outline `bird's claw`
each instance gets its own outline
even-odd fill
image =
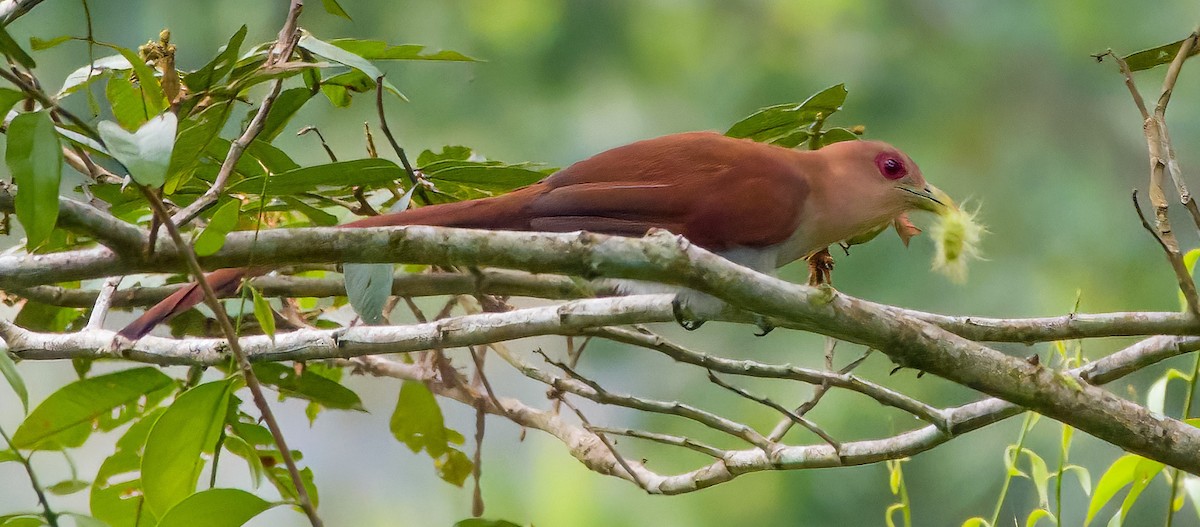
[[[763,337],[770,333],[776,327],[765,318],[761,315],[756,314],[754,317],[754,322],[761,332],[756,332],[754,335],[758,337]]]
[[[673,299],[671,304],[674,317],[677,323],[687,331],[693,331],[698,329],[707,321],[700,319],[693,319],[688,317],[688,313],[685,313],[685,309],[679,297]]]

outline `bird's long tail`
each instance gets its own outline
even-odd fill
[[[495,230],[529,230],[529,221],[522,212],[525,205],[541,191],[534,185],[499,197],[429,206],[366,218],[338,226],[344,228],[415,225],[490,229]],[[198,283],[192,283],[169,296],[146,311],[139,317],[120,331],[119,335],[131,340],[136,340],[147,334],[156,326],[202,302],[204,298],[203,291]],[[243,278],[247,276],[255,276],[267,272],[269,268],[231,268],[217,270],[206,275],[206,279],[218,297],[232,295],[239,287]]]

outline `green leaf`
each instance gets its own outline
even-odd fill
[[[0,25],[0,51],[6,56],[28,69],[36,68],[36,64],[29,54],[23,50],[2,25]]]
[[[43,447],[58,434],[80,425],[89,426],[91,422],[121,406],[137,403],[140,398],[150,393],[173,385],[173,380],[153,367],[131,369],[80,380],[67,385],[52,394],[34,409],[12,436],[13,448],[28,449]]]
[[[1149,69],[1159,65],[1171,63],[1178,53],[1185,39],[1153,48],[1133,53],[1123,58],[1131,71],[1139,71]],[[1189,53],[1189,57],[1194,56],[1200,52],[1200,46],[1194,46]]]
[[[264,333],[270,337],[273,343],[276,330],[274,313],[268,301],[260,292],[257,288],[249,286],[252,295],[254,315]]]
[[[19,326],[33,331],[54,332],[66,332],[71,324],[83,314],[83,309],[62,307],[45,304],[31,300],[27,300],[13,322]]]
[[[383,309],[391,293],[393,278],[393,265],[388,263],[365,264],[355,263],[344,263],[343,272],[345,279],[346,294],[352,307],[366,325],[377,325],[383,322],[384,318]]]
[[[1085,526],[1089,524],[1100,510],[1122,489],[1133,484],[1129,494],[1122,506],[1122,517],[1145,486],[1157,471],[1161,469],[1161,463],[1154,462],[1133,454],[1126,454],[1112,463],[1102,476],[1096,486],[1095,491],[1090,502],[1085,522]],[[1160,467],[1152,470],[1156,464]]]
[[[417,166],[424,167],[438,161],[448,160],[459,161],[467,161],[471,156],[473,152],[471,148],[459,145],[447,145],[442,147],[441,152],[437,153],[430,150],[425,150],[420,153],[416,159]]]
[[[28,414],[28,394],[26,386],[16,367],[15,363],[9,355],[7,346],[0,345],[0,372],[5,378],[9,385],[19,398],[23,407],[24,413]]]
[[[523,527],[518,524],[504,520],[493,520],[481,518],[470,518],[455,523],[453,527]]]
[[[463,486],[466,479],[471,473],[473,469],[473,462],[462,452],[454,448],[448,448],[445,456],[435,460],[435,469],[439,477],[445,481],[459,487]]]
[[[96,475],[89,498],[89,507],[92,514],[112,527],[133,527],[152,526],[156,520],[145,505],[139,471],[142,457],[141,451],[153,426],[165,412],[167,408],[157,408],[132,424],[116,444],[116,452],[104,460]]]
[[[799,104],[790,103],[767,107],[734,124],[725,134],[730,137],[747,138],[762,142],[783,139],[790,135],[813,124],[819,115],[826,118],[833,113],[840,110],[848,93],[843,84],[838,84],[815,94]]]
[[[86,489],[90,484],[90,482],[78,480],[65,480],[47,487],[45,489],[56,495],[69,495]]]
[[[283,395],[307,400],[320,404],[326,408],[365,411],[360,398],[356,393],[337,382],[324,376],[312,373],[297,374],[295,369],[279,363],[260,363],[253,366],[256,375],[262,383],[274,387]]]
[[[1041,519],[1048,519],[1053,525],[1057,525],[1058,522],[1054,515],[1048,510],[1044,508],[1039,508],[1032,511],[1027,518],[1025,523],[1025,527],[1035,527]]]
[[[266,472],[258,451],[241,437],[233,435],[227,435],[222,444],[225,450],[245,460],[248,466],[253,485],[256,489],[261,483],[262,479]]]
[[[196,493],[186,498],[170,509],[158,524],[158,527],[239,527],[255,516],[272,507],[271,503],[251,493],[237,489],[213,488]]]
[[[94,60],[91,64],[78,68],[67,76],[55,98],[60,99],[89,85],[96,80],[102,77],[105,72],[116,70],[127,70],[133,67],[124,55],[113,55]]]
[[[238,60],[240,49],[247,32],[247,26],[243,25],[229,40],[226,44],[211,61],[197,71],[184,76],[184,82],[192,93],[208,90],[212,85],[221,80],[231,71]]]
[[[340,188],[352,186],[380,185],[406,177],[403,169],[393,162],[383,159],[374,158],[348,161],[343,161],[291,170],[273,175],[268,179],[265,194],[273,196],[286,195],[315,191],[324,188]],[[264,192],[261,176],[256,176],[241,181],[231,186],[226,192],[254,195]]]
[[[298,500],[298,494],[288,471],[283,466],[277,465],[268,470],[269,479],[284,498],[293,501]],[[311,468],[307,467],[300,470],[301,482],[308,494],[314,506],[319,506],[319,497],[318,490],[313,483],[313,474]]]
[[[36,51],[39,51],[52,48],[75,38],[69,35],[63,35],[46,40],[35,36],[30,38],[31,48]]]
[[[33,515],[19,515],[9,517],[0,523],[0,527],[39,527],[47,524],[41,516]]]
[[[179,131],[175,141],[168,170],[169,178],[163,190],[172,195],[194,172],[202,159],[209,146],[217,137],[231,114],[231,102],[222,102],[214,104],[195,114],[184,119],[179,125]]]
[[[177,121],[174,113],[166,112],[150,120],[131,135],[112,121],[101,121],[98,125],[98,130],[113,157],[124,165],[133,179],[142,185],[158,187],[163,184],[170,164],[177,126]]]
[[[989,522],[985,519],[980,517],[972,517],[962,523],[960,527],[991,527]]]
[[[455,183],[473,189],[489,192],[505,192],[533,184],[545,178],[546,174],[540,171],[531,169],[528,164],[507,165],[496,162],[486,162],[443,160],[421,166],[421,171],[427,178],[436,182],[442,181]]]
[[[320,40],[304,30],[298,42],[299,46],[318,56],[354,69],[360,71],[372,80],[382,77],[383,73],[368,60],[356,54],[342,48]],[[382,85],[388,90],[405,100],[408,100],[398,89],[385,79]]]
[[[198,478],[204,466],[203,454],[213,452],[228,410],[233,380],[221,380],[200,385],[180,395],[155,424],[148,436],[141,465],[142,479],[147,505],[154,514],[160,517],[195,491]]]
[[[353,20],[350,16],[339,4],[336,0],[322,0],[322,4],[326,12],[330,13],[330,14],[344,18],[348,20]]]
[[[0,88],[0,118],[2,118],[8,114],[17,103],[25,99],[26,95],[19,91],[8,88]]]
[[[826,146],[838,142],[858,140],[858,136],[848,129],[839,127],[836,127],[825,130],[821,135],[821,140],[822,146]]]
[[[390,421],[390,429],[394,437],[404,443],[415,453],[425,450],[433,457],[438,457],[445,453],[448,446],[448,441],[441,411],[434,396],[424,384],[412,381],[403,381],[398,400]]]
[[[154,114],[149,113],[140,88],[132,81],[132,73],[125,71],[113,71],[105,87],[105,94],[108,99],[115,120],[124,129],[136,129],[147,122]]]
[[[15,199],[16,215],[27,233],[27,247],[33,248],[47,240],[56,223],[58,212],[58,200],[62,161],[62,151],[54,125],[47,110],[20,114],[11,120],[6,136],[7,144],[6,161],[18,189]]]
[[[8,449],[10,450],[0,450],[0,463],[15,462],[20,461],[20,458],[15,451]]]
[[[299,199],[288,196],[282,196],[278,199],[286,203],[289,208],[302,214],[316,226],[331,226],[336,225],[340,222],[337,217],[316,207],[310,205]]]
[[[168,104],[162,91],[161,86],[154,70],[145,63],[134,51],[119,46],[97,43],[106,47],[113,49],[122,55],[130,65],[137,77],[137,81],[143,97],[146,115],[158,115],[167,109]]]
[[[1181,474],[1179,475],[1184,478],[1182,482],[1182,487],[1191,502],[1199,518],[1200,516],[1200,478],[1189,474]]]
[[[426,46],[418,45],[390,45],[383,41],[376,40],[334,39],[328,43],[368,60],[410,60],[443,61],[478,62],[478,60],[455,51],[446,50],[428,51]]]
[[[1153,412],[1162,415],[1166,415],[1165,408],[1165,402],[1168,385],[1172,379],[1177,379],[1183,382],[1185,386],[1191,381],[1191,376],[1175,368],[1171,368],[1162,376],[1157,379],[1151,386],[1147,392],[1147,408]]]
[[[308,88],[298,87],[282,91],[272,105],[264,122],[263,128],[258,137],[261,140],[268,142],[273,141],[299,109],[310,100],[313,94]]]
[[[236,199],[231,199],[217,209],[210,221],[197,237],[193,245],[194,250],[197,256],[206,256],[218,252],[223,246],[228,234],[236,228],[238,223],[238,218],[241,202]]]

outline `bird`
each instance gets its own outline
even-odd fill
[[[814,255],[839,242],[869,238],[893,224],[905,242],[916,231],[905,214],[916,209],[939,213],[954,204],[944,192],[929,184],[911,158],[896,147],[881,141],[859,140],[836,142],[815,150],[799,150],[706,132],[685,132],[643,140],[607,150],[555,172],[539,182],[498,196],[414,208],[370,217],[339,225],[343,228],[415,225],[536,232],[588,232],[631,237],[643,236],[652,229],[663,229],[743,266],[768,274],[788,263]],[[146,335],[157,325],[203,301],[203,292],[194,282],[156,304],[118,333],[131,341]],[[235,293],[245,275],[266,273],[266,268],[227,268],[208,273],[205,278],[220,297]]]

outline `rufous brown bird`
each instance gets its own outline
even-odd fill
[[[926,182],[919,168],[906,154],[886,143],[874,141],[837,142],[815,151],[800,151],[704,131],[670,135],[614,148],[560,170],[539,183],[500,196],[417,208],[346,223],[342,228],[417,225],[503,230],[558,232],[586,231],[623,236],[641,236],[651,229],[665,229],[734,262],[765,273],[836,243],[874,234],[894,223],[904,239],[915,231],[903,213],[919,209],[937,212],[951,205],[946,195]],[[194,284],[177,291],[119,332],[128,339],[139,339],[160,323],[203,301],[201,288]],[[248,269],[221,269],[207,275],[207,281],[220,296],[234,293]]]

